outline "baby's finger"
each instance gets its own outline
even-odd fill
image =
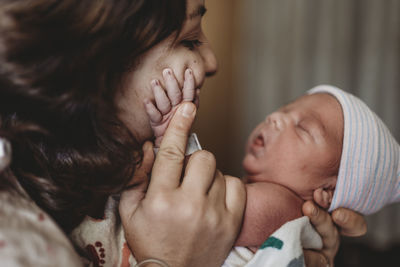
[[[162,116],[160,112],[159,111],[149,99],[145,99],[144,102],[146,113],[148,114],[149,118],[152,123],[158,123],[162,120]]]
[[[151,83],[152,86],[155,99],[156,105],[159,110],[162,114],[164,114],[168,113],[171,109],[171,103],[167,96],[165,92],[162,88],[158,80],[153,80]]]
[[[167,92],[169,98],[171,102],[172,106],[175,106],[181,102],[182,98],[182,93],[180,89],[180,87],[171,69],[167,69],[163,70],[163,75],[165,82],[165,88]]]
[[[192,70],[190,69],[186,69],[185,74],[185,78],[183,88],[183,101],[188,101],[192,102],[194,100],[195,96],[195,84]]]
[[[321,188],[319,188],[314,191],[313,196],[314,201],[321,207],[326,209],[329,208],[331,200],[331,198],[329,195],[329,193]]]

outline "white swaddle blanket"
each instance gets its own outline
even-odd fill
[[[303,252],[303,248],[308,249],[322,249],[322,240],[318,234],[311,225],[308,218],[305,216],[286,223],[273,233],[254,254],[246,248],[242,247],[235,247],[231,252],[222,267],[240,267],[244,266],[249,267],[298,267],[305,266]]]

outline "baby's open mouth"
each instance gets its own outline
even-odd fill
[[[261,133],[255,138],[254,143],[256,146],[261,146],[263,147],[265,143],[264,142],[264,138],[262,134]]]

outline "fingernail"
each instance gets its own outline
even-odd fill
[[[347,217],[345,213],[346,212],[338,211],[335,214],[336,220],[341,222],[344,223],[347,221]]]
[[[181,112],[183,117],[190,118],[193,113],[195,109],[194,108],[193,104],[189,103],[185,103],[184,103],[182,108],[181,106]]]
[[[145,142],[143,145],[143,149],[142,147],[143,151],[146,151],[150,149],[151,147],[151,142]]]
[[[167,68],[168,69],[164,69],[163,71],[163,75],[166,76],[170,76],[172,74],[171,70]]]
[[[317,216],[318,214],[318,210],[313,204],[312,209],[312,213],[311,211],[312,216]]]
[[[146,106],[147,105],[150,103],[150,99],[146,98],[143,100],[143,102]]]
[[[151,85],[154,87],[159,85],[159,81],[156,79],[155,79],[151,81]]]
[[[323,191],[322,194],[323,199],[324,203],[324,204],[328,205],[329,203],[329,194],[325,191]]]

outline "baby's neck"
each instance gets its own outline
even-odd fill
[[[268,183],[277,185],[281,186],[290,191],[295,195],[305,201],[308,200],[312,200],[313,198],[313,190],[311,190],[305,194],[301,194],[301,193],[296,191],[281,183],[272,177],[269,177],[266,175],[263,176],[255,174],[257,175],[246,174],[242,179],[245,184],[260,183]]]

